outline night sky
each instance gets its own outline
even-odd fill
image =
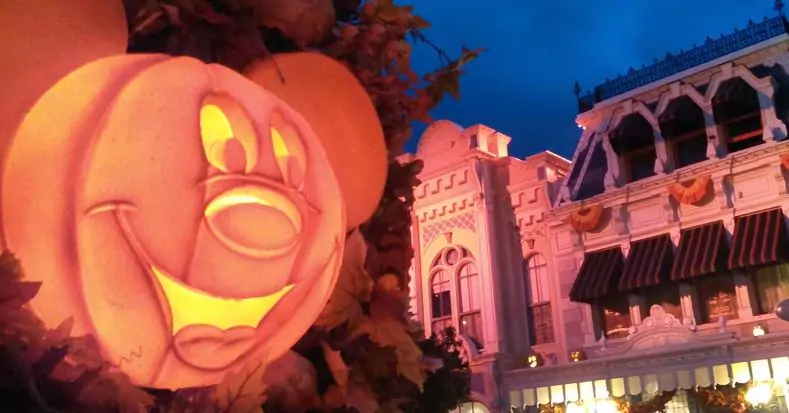
[[[477,60],[468,65],[461,81],[461,100],[446,99],[432,113],[433,119],[449,119],[465,127],[482,123],[512,137],[510,152],[512,156],[522,157],[544,150],[551,150],[570,159],[580,134],[574,120],[578,110],[572,86],[577,78],[585,92],[609,78],[626,73],[629,66],[637,68],[654,60],[704,42],[707,36],[716,38],[745,27],[750,19],[756,21],[775,16],[773,0],[409,0],[415,7],[414,12],[431,22],[432,26],[426,33],[430,40],[452,56],[456,57],[462,44],[472,48],[484,47],[490,49]],[[439,64],[437,54],[427,46],[419,45],[414,50],[413,67],[425,71]],[[424,125],[416,129],[406,149],[413,152]]]

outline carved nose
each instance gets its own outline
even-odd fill
[[[297,245],[301,235],[303,222],[297,207],[289,198],[276,191],[252,185],[247,185],[234,188],[220,194],[210,201],[205,209],[204,215],[209,228],[213,235],[228,248],[240,254],[259,258],[279,256],[288,253]]]

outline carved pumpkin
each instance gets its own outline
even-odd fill
[[[0,105],[0,154],[4,153],[19,123],[24,115],[42,94],[64,76],[85,63],[101,58],[125,53],[127,45],[127,27],[122,0],[0,0],[0,61],[0,80],[3,98]],[[0,155],[0,168],[4,158]]]
[[[585,361],[587,358],[586,354],[584,350],[574,350],[569,353],[569,358],[571,362],[576,362]]]
[[[544,362],[544,360],[541,354],[539,353],[532,353],[528,355],[526,359],[526,363],[529,368],[534,368],[542,366]]]
[[[304,116],[322,142],[339,182],[347,207],[347,227],[352,228],[366,221],[376,209],[381,198],[387,175],[387,152],[382,128],[376,111],[366,91],[355,76],[338,61],[317,53],[290,53],[274,55],[273,59],[261,60],[252,63],[244,72],[247,77],[279,97]]]
[[[213,384],[254,357],[283,355],[311,325],[324,306],[336,281],[345,232],[344,207],[337,182],[319,142],[303,118],[279,99],[226,67],[160,55],[133,55],[106,58],[87,64],[56,83],[27,114],[12,143],[3,177],[3,215],[7,244],[20,257],[29,280],[44,282],[32,307],[50,327],[74,315],[76,334],[94,334],[110,361],[115,363],[139,385],[170,388]]]

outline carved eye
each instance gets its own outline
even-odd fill
[[[274,153],[277,164],[285,182],[294,188],[300,189],[303,183],[306,170],[306,153],[302,142],[297,130],[278,113],[273,113],[271,119],[270,134]]]
[[[203,149],[208,163],[222,172],[251,172],[258,160],[258,142],[251,124],[244,111],[233,99],[223,96],[212,96],[206,98],[200,110],[200,126]]]

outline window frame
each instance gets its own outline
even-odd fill
[[[527,326],[529,333],[529,342],[531,346],[546,344],[551,344],[556,343],[556,327],[554,321],[555,318],[553,313],[551,279],[548,267],[548,262],[544,255],[540,253],[534,253],[525,258],[525,267],[524,281],[525,287],[524,295],[526,299],[527,315]],[[534,316],[539,312],[541,314],[539,319],[544,326],[546,323],[544,315],[549,314],[546,328],[538,329],[537,317]],[[544,336],[551,338],[545,342],[536,338]],[[543,285],[547,286],[547,291],[543,292],[542,289]],[[535,303],[535,298],[543,298]],[[544,276],[544,280],[539,278]]]

